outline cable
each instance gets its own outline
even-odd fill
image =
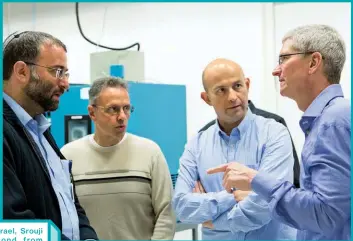
[[[85,40],[94,45],[100,47],[112,50],[120,51],[127,50],[133,47],[137,46],[137,50],[140,51],[140,45],[139,43],[135,43],[127,47],[121,48],[115,48],[109,47],[95,43],[86,37],[83,32],[81,26],[79,18],[79,9],[78,2],[76,2],[75,5],[76,13],[76,17],[78,26],[80,33]]]
[[[99,40],[98,39],[97,49],[98,50],[99,45],[102,41],[102,39],[104,35],[105,25],[106,21],[107,7],[105,7],[104,15],[103,18],[103,22],[101,36]]]

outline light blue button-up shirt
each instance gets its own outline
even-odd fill
[[[60,160],[60,158],[53,149],[46,139],[44,133],[51,125],[43,115],[39,115],[33,118],[19,105],[9,96],[3,92],[3,98],[12,109],[23,125],[30,134],[40,150],[45,161],[50,175],[52,185],[58,200],[60,208],[62,220],[62,233],[71,240],[80,240],[79,229],[79,222],[76,208],[74,204],[69,172],[70,164],[68,160]]]
[[[258,173],[252,181],[252,189],[268,201],[272,213],[276,219],[299,229],[298,240],[351,240],[351,115],[351,108],[350,101],[343,98],[341,86],[336,84],[328,87],[313,101],[303,115],[300,121],[301,128],[305,135],[305,141],[302,153],[302,160],[300,181],[302,189],[296,189],[289,183],[277,180],[265,172]]]
[[[183,223],[200,224],[206,221],[212,220],[215,229],[202,228],[203,239],[222,240],[291,239],[296,239],[296,230],[277,221],[271,219],[270,212],[267,202],[257,194],[253,193],[238,203],[234,199],[233,195],[226,192],[222,186],[222,174],[207,175],[206,170],[217,165],[235,161],[245,164],[250,167],[270,173],[273,178],[280,178],[293,182],[293,167],[294,163],[291,140],[289,133],[285,126],[270,119],[252,114],[249,109],[244,119],[238,127],[233,129],[229,137],[222,131],[217,123],[206,130],[198,134],[186,145],[185,150],[180,160],[180,167],[173,200],[173,205],[178,219]],[[207,194],[191,193],[196,180],[200,180]]]

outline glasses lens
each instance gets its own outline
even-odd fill
[[[68,78],[69,74],[63,71],[65,70],[59,68],[57,69],[56,70],[56,78],[61,79],[66,78],[64,77]]]

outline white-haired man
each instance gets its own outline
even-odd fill
[[[273,217],[293,227],[299,229],[297,239],[302,240],[351,240],[351,113],[351,106],[349,100],[344,99],[340,82],[341,74],[346,58],[344,42],[335,29],[325,25],[307,25],[295,29],[286,34],[282,41],[283,45],[279,58],[279,63],[272,74],[279,77],[281,94],[295,100],[300,110],[304,112],[299,124],[305,135],[305,142],[302,153],[301,180],[301,189],[297,189],[289,182],[276,179],[265,172],[259,172],[236,162],[228,165],[224,165],[211,169],[208,173],[224,172],[224,187],[228,190],[233,187],[243,190],[252,190],[268,201]]]

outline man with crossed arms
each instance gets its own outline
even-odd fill
[[[180,160],[180,169],[173,199],[173,206],[178,219],[183,223],[198,224],[203,223],[202,233],[203,239],[222,240],[247,240],[266,239],[275,240],[294,239],[297,231],[277,221],[271,219],[268,204],[255,193],[251,192],[234,191],[234,195],[227,193],[222,186],[222,175],[207,175],[206,170],[214,166],[236,160],[243,160],[244,164],[254,168],[266,170],[273,175],[293,182],[293,157],[291,140],[287,128],[273,120],[254,115],[248,107],[248,93],[250,80],[244,77],[241,67],[232,61],[225,59],[216,59],[207,66],[203,73],[203,83],[205,91],[201,95],[202,99],[208,104],[214,107],[217,117],[217,122],[206,130],[200,132],[188,143]]]

